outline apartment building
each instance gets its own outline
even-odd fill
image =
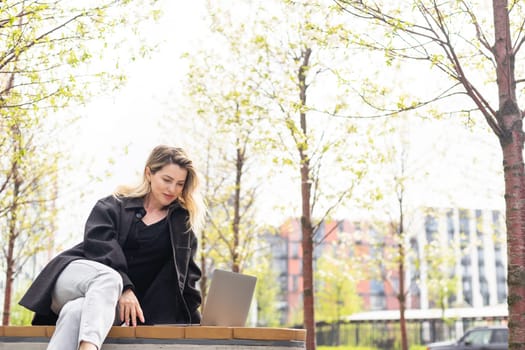
[[[404,278],[408,309],[425,309],[445,307],[473,307],[492,306],[505,303],[507,295],[506,272],[507,268],[505,222],[502,212],[496,210],[441,208],[420,208],[412,216],[403,241],[406,254],[404,262]],[[331,245],[344,237],[351,241],[348,253],[351,259],[367,256],[370,262],[367,269],[388,269],[387,273],[368,274],[373,277],[357,281],[357,290],[363,302],[363,311],[380,310],[394,310],[399,308],[397,297],[400,277],[395,264],[386,264],[386,260],[396,255],[397,243],[391,223],[354,222],[347,220],[322,223],[313,238],[317,243],[314,253],[314,270],[317,260],[324,254],[332,254]],[[298,320],[302,309],[302,260],[301,229],[299,220],[289,220],[280,227],[279,236],[268,237],[273,255],[273,268],[278,271],[281,290],[279,305],[283,324],[292,324]],[[436,286],[446,282],[449,287],[444,300],[436,298],[443,291],[436,291]],[[440,261],[440,256],[447,260]],[[388,275],[388,280],[381,277]]]

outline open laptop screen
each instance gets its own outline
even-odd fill
[[[253,296],[257,277],[223,270],[215,269],[212,276],[212,279],[206,300],[203,309],[201,323],[202,326],[223,326],[242,327],[245,325]]]

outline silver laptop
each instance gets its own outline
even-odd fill
[[[242,327],[245,325],[253,296],[257,277],[223,270],[215,269],[212,276],[212,279],[202,312],[201,325],[204,326]]]

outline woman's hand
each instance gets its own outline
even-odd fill
[[[132,289],[128,289],[123,292],[118,301],[119,310],[119,314],[121,322],[125,322],[128,326],[132,325],[133,326],[137,326],[137,317],[143,324],[145,321],[144,316],[138,300]]]

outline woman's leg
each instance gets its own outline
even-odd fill
[[[50,350],[57,350],[61,349],[68,350],[77,350],[79,340],[78,337],[81,319],[81,316],[84,299],[85,298],[81,297],[70,301],[65,304],[60,312],[55,329],[55,331],[49,342],[47,349]]]
[[[66,267],[57,280],[52,296],[52,308],[59,316],[55,332],[48,346],[48,350],[76,350],[81,342],[93,343],[99,350],[114,321],[116,305],[122,290],[122,280],[120,275],[114,270],[103,264],[87,260],[75,260]],[[75,339],[74,345],[69,341]]]

